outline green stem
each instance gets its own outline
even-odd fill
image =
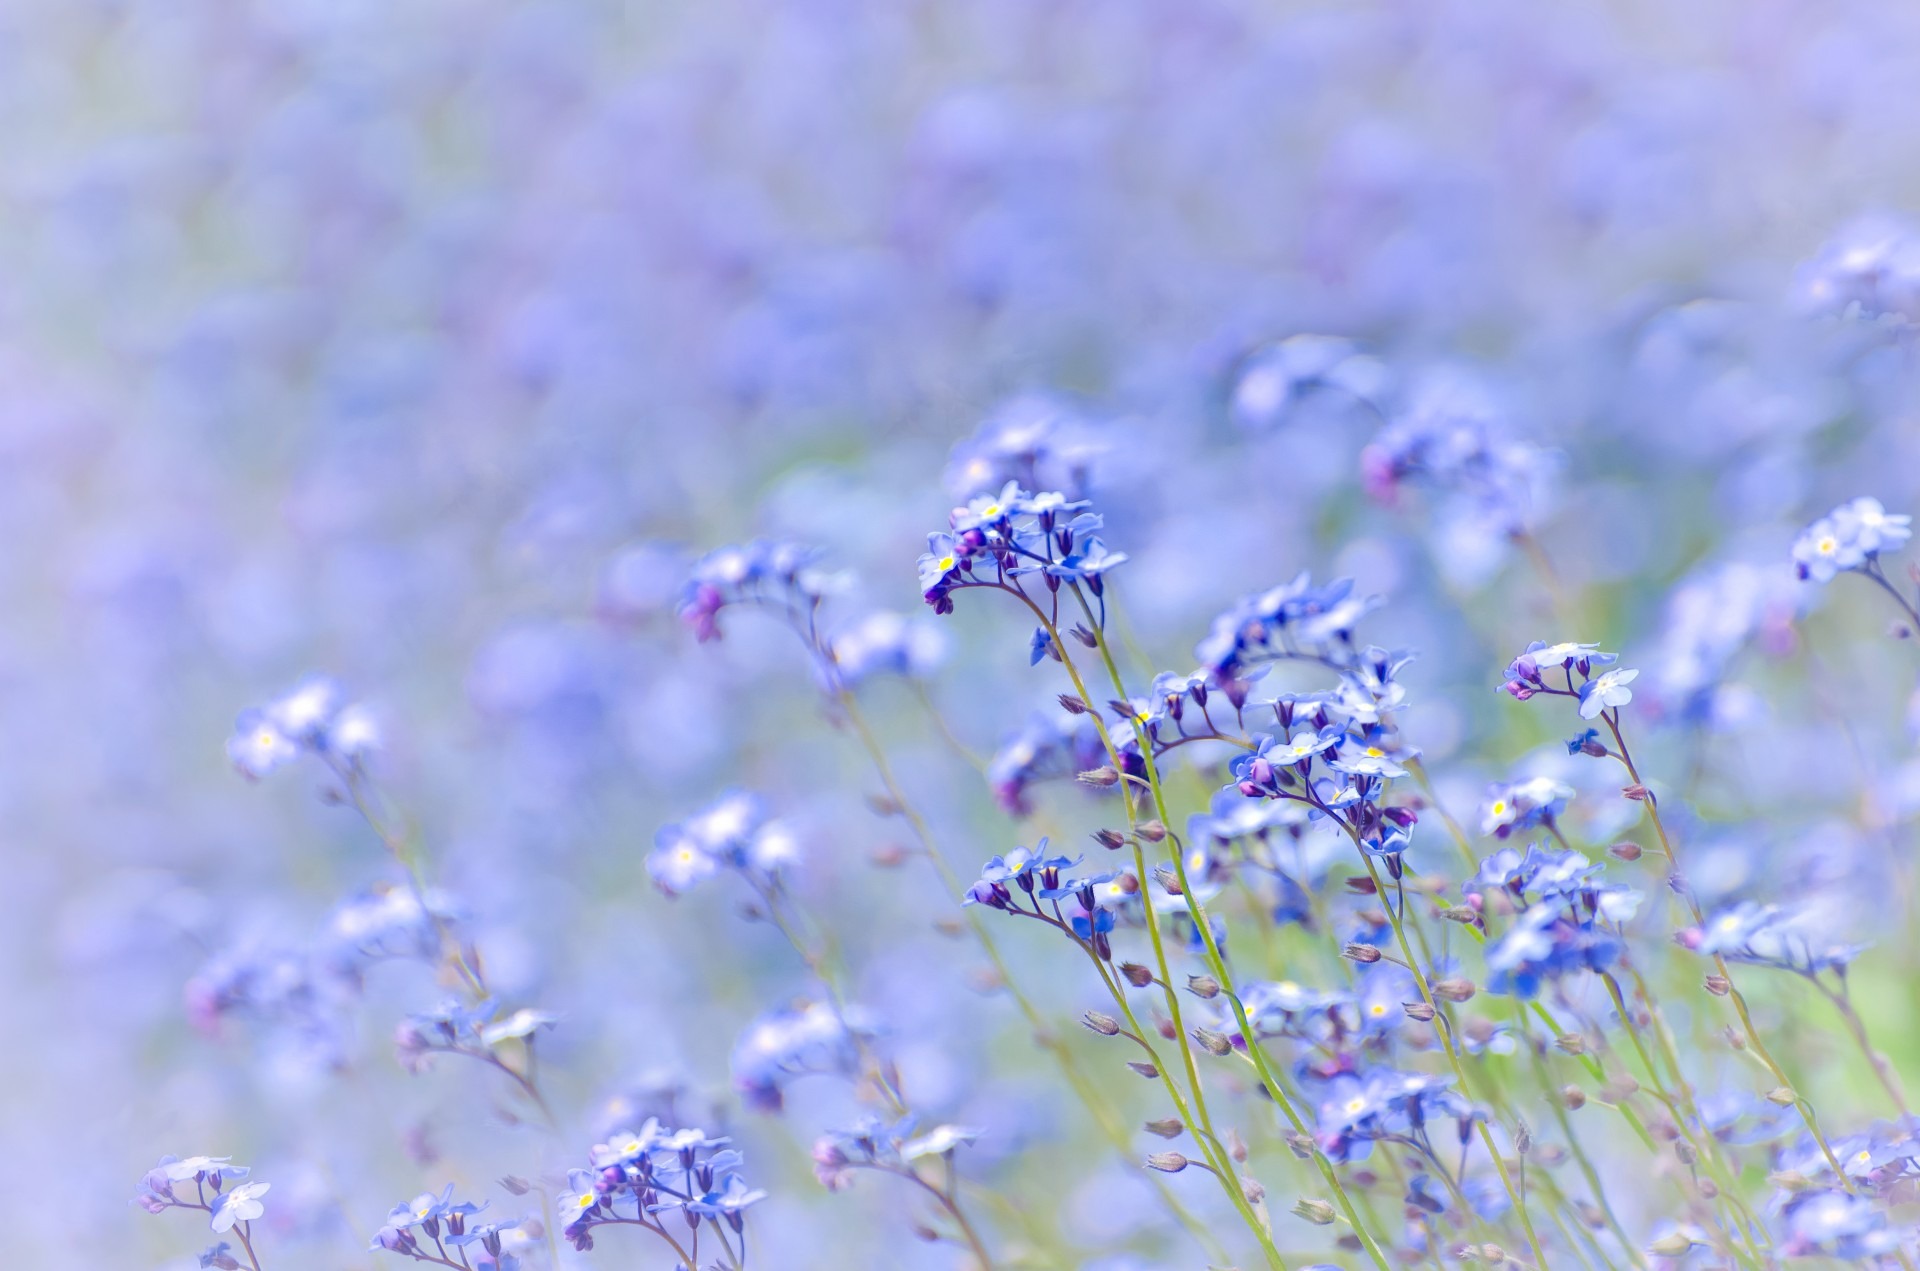
[[[975,907],[967,907],[966,913],[973,935],[1038,1041],[1054,1057],[1079,1098],[1117,1151],[1131,1160],[1134,1148],[1126,1130],[1115,1118],[1066,1045],[1056,1037],[1030,997],[1018,985],[991,932]],[[842,690],[837,699],[845,716],[853,726],[890,800],[906,819],[949,896],[957,901],[964,892],[939,848],[928,822],[907,796],[851,691]],[[1190,1212],[1166,1183],[1157,1176],[1152,1180],[1169,1212],[1208,1250],[1210,1255],[1225,1261],[1225,1254],[1209,1227]]]
[[[1267,1090],[1297,1134],[1307,1135],[1307,1128],[1265,1052],[1233,986],[1233,978],[1219,950],[1209,920],[1187,878],[1184,855],[1176,846],[1169,854],[1195,926],[1202,940],[1206,963],[1228,999],[1250,1056]],[[1352,1199],[1322,1152],[1315,1150],[1313,1159],[1378,1271],[1391,1271],[1386,1257],[1359,1218]],[[1164,828],[1168,819],[1163,790],[1153,758],[1152,741],[1138,719],[1132,720],[1157,818]],[[1081,589],[1076,584],[1072,589],[1079,602],[1114,689],[1123,700],[1128,689]],[[1054,642],[1082,700],[1091,704],[1085,686],[1052,621],[1028,601]],[[1147,902],[1147,920],[1165,979],[1164,953],[1150,902],[1150,883],[1142,876],[1140,893]],[[1097,710],[1090,715],[1117,771],[1121,766],[1118,749]],[[1124,799],[1130,827],[1137,828],[1137,816],[1129,787]]]

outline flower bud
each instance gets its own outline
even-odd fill
[[[1710,1179],[1700,1179],[1698,1183],[1698,1191],[1703,1198],[1710,1200],[1717,1198],[1720,1194],[1718,1186]]]
[[[1792,1106],[1798,1102],[1797,1094],[1790,1088],[1784,1086],[1780,1086],[1766,1093],[1765,1098],[1770,1102],[1782,1107]]]
[[[1204,1028],[1195,1028],[1192,1033],[1193,1038],[1210,1054],[1216,1057],[1223,1057],[1233,1052],[1233,1046],[1230,1040],[1225,1034]]]
[[[1103,828],[1094,832],[1092,836],[1095,842],[1107,850],[1117,850],[1125,845],[1125,837],[1118,832],[1110,829]]]
[[[1115,785],[1119,780],[1119,773],[1112,766],[1103,766],[1078,773],[1077,780],[1090,786],[1103,788]]]
[[[1575,1033],[1568,1033],[1556,1038],[1555,1043],[1556,1047],[1566,1054],[1578,1056],[1587,1052],[1587,1042],[1583,1035]]]
[[[1184,1124],[1177,1117],[1146,1121],[1143,1126],[1148,1132],[1165,1139],[1170,1139],[1181,1136],[1185,1129]]]
[[[1766,1177],[1769,1184],[1780,1189],[1795,1192],[1804,1191],[1814,1186],[1813,1180],[1798,1170],[1784,1170],[1771,1173]]]
[[[1367,964],[1378,963],[1383,955],[1376,946],[1357,942],[1350,942],[1343,948],[1343,956],[1356,963]]]
[[[1430,1022],[1435,1018],[1436,1012],[1434,1008],[1425,1002],[1411,1002],[1403,1004],[1403,1010],[1408,1018],[1421,1022]]]
[[[1450,1002],[1461,1003],[1471,999],[1477,991],[1476,986],[1469,980],[1457,977],[1449,977],[1431,983],[1431,989],[1435,995]]]
[[[1652,796],[1648,788],[1640,784],[1631,784],[1622,789],[1622,796],[1632,801],[1645,802],[1652,801]]]
[[[1676,1158],[1684,1165],[1691,1166],[1697,1162],[1697,1154],[1691,1144],[1683,1139],[1675,1142],[1673,1146]]]
[[[1127,1066],[1138,1075],[1150,1079],[1156,1078],[1159,1074],[1158,1070],[1153,1064],[1142,1061],[1129,1061]]]
[[[1470,905],[1445,907],[1439,911],[1439,916],[1445,920],[1463,924],[1470,924],[1476,922],[1479,918],[1479,912]]]
[[[1081,1021],[1085,1027],[1101,1035],[1110,1037],[1118,1035],[1122,1029],[1119,1021],[1109,1015],[1090,1010],[1083,1014]]]
[[[1242,1175],[1240,1181],[1243,1195],[1249,1204],[1256,1206],[1264,1202],[1266,1198],[1266,1188],[1256,1180]]]
[[[1083,700],[1076,696],[1062,693],[1058,697],[1058,703],[1068,714],[1077,716],[1088,712],[1089,708]]]
[[[1203,999],[1210,999],[1219,995],[1222,986],[1213,977],[1205,975],[1194,975],[1189,977],[1188,988],[1191,993]]]
[[[1145,987],[1153,982],[1153,973],[1149,968],[1135,963],[1128,962],[1120,964],[1119,971],[1131,986],[1138,988]]]
[[[1301,1198],[1292,1208],[1293,1213],[1311,1223],[1324,1226],[1332,1224],[1336,1219],[1337,1213],[1333,1206],[1324,1200]]]
[[[1687,1253],[1695,1243],[1692,1239],[1680,1232],[1675,1232],[1656,1241],[1648,1246],[1649,1252],[1662,1257],[1679,1257]]]
[[[1579,1086],[1570,1084],[1561,1089],[1560,1098],[1562,1106],[1569,1110],[1577,1110],[1583,1107],[1587,1101],[1587,1097],[1585,1093]]]
[[[1715,973],[1707,975],[1704,980],[1704,986],[1709,993],[1718,997],[1725,997],[1731,992],[1731,981],[1725,976]]]
[[[1609,854],[1622,861],[1631,863],[1639,860],[1643,854],[1643,850],[1638,844],[1628,841],[1621,841],[1608,848]]]
[[[1147,1167],[1160,1172],[1177,1173],[1185,1169],[1189,1163],[1188,1158],[1179,1152],[1169,1151],[1150,1154],[1144,1159]]]
[[[1482,1261],[1491,1266],[1501,1266],[1508,1262],[1508,1256],[1506,1252],[1501,1246],[1490,1242],[1480,1246],[1480,1257]]]
[[[1592,1229],[1599,1230],[1605,1226],[1607,1221],[1605,1211],[1592,1202],[1581,1200],[1575,1200],[1575,1207],[1582,1222]]]
[[[1156,819],[1141,823],[1137,828],[1137,833],[1140,838],[1148,842],[1157,843],[1164,841],[1168,832],[1165,824]]]
[[[1230,1127],[1227,1132],[1226,1143],[1228,1154],[1235,1162],[1244,1164],[1249,1158],[1249,1148],[1236,1129]]]
[[[1298,1159],[1307,1160],[1313,1157],[1315,1150],[1315,1144],[1311,1136],[1299,1131],[1290,1130],[1283,1136],[1289,1149]]]

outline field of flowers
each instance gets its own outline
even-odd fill
[[[419,0],[25,0],[0,17],[0,739],[0,996],[14,1025],[0,1056],[8,1264],[25,1268],[909,1271],[1920,1266],[1920,544],[1920,9],[1890,3],[1138,0]]]

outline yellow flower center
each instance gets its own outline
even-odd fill
[[[941,559],[939,566],[943,571],[950,570],[955,566],[955,557],[949,554]]]
[[[1832,537],[1824,537],[1817,542],[1817,549],[1820,554],[1831,555],[1837,550],[1837,540]]]

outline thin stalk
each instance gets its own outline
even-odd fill
[[[1713,956],[1715,968],[1728,985],[1727,998],[1734,1006],[1750,1049],[1763,1063],[1781,1086],[1794,1094],[1794,1104],[1811,1136],[1834,1172],[1838,1182],[1849,1194],[1857,1194],[1857,1188],[1840,1166],[1837,1158],[1818,1124],[1812,1104],[1788,1076],[1766,1046],[1752,1018],[1748,1004],[1736,984],[1724,958],[1716,952]],[[1618,707],[1602,712],[1600,717],[1607,725],[1616,745],[1615,755],[1636,787],[1645,790],[1645,785],[1633,761],[1618,723]],[[1657,799],[1649,791],[1642,800],[1671,871],[1679,868],[1674,848],[1659,812]],[[1690,886],[1684,884],[1679,890],[1696,923],[1704,925],[1705,919]]]
[[[1116,1120],[1065,1044],[1057,1039],[1030,997],[1019,987],[989,928],[973,906],[965,910],[975,938],[1037,1039],[1054,1057],[1078,1096],[1112,1144],[1123,1156],[1132,1157],[1132,1144],[1125,1129]],[[839,705],[856,732],[890,800],[907,820],[950,897],[957,899],[964,892],[940,850],[927,820],[908,798],[851,691],[843,690],[838,696]],[[1169,1212],[1214,1256],[1224,1261],[1226,1255],[1210,1229],[1189,1211],[1165,1182],[1156,1177],[1153,1182]]]
[[[1168,852],[1195,926],[1202,940],[1209,969],[1221,985],[1265,1087],[1297,1133],[1306,1134],[1306,1124],[1294,1107],[1262,1046],[1233,985],[1233,978],[1219,950],[1208,919],[1187,878],[1183,851]],[[1361,1223],[1351,1197],[1322,1153],[1315,1151],[1314,1160],[1378,1271],[1390,1271],[1389,1263],[1372,1236]],[[1152,743],[1140,722],[1133,722],[1157,818],[1164,826],[1169,818],[1152,751]],[[1123,700],[1127,697],[1127,688],[1107,642],[1077,584],[1072,590],[1079,601],[1114,689]],[[1045,624],[1082,700],[1091,705],[1085,686],[1055,627],[1036,606],[1031,606]],[[1099,712],[1090,715],[1117,770],[1120,766],[1118,751]],[[1164,955],[1149,898],[1147,909],[1149,928],[1154,934],[1155,952],[1165,979]],[[1130,824],[1137,824],[1130,788],[1124,799]],[[1143,876],[1140,896],[1150,898],[1150,888]]]

